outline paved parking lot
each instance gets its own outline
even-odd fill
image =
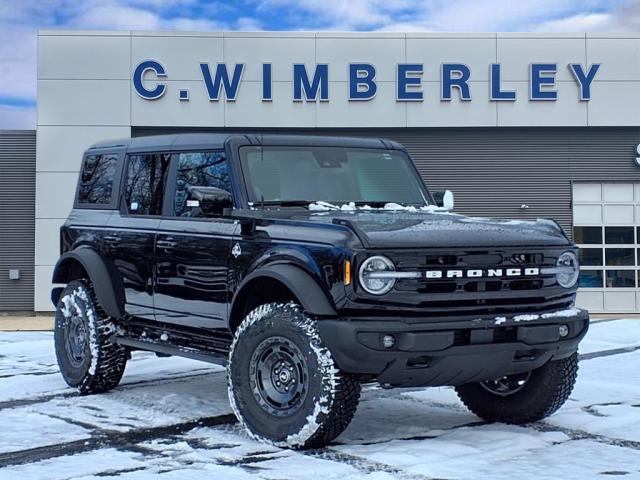
[[[159,478],[173,479],[206,478],[230,479],[255,477],[269,479],[350,478],[467,479],[560,478],[573,479],[621,477],[625,479],[640,479],[640,320],[618,320],[594,324],[582,347],[578,384],[567,404],[556,414],[545,421],[522,427],[485,423],[466,410],[449,387],[418,390],[366,390],[352,425],[329,448],[300,452],[285,450],[254,442],[239,429],[228,404],[224,371],[218,367],[179,358],[159,358],[147,353],[135,353],[121,386],[108,394],[81,397],[65,385],[57,371],[50,333],[22,332],[0,334],[0,479],[45,479],[113,478],[124,479]]]

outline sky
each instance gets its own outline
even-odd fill
[[[532,31],[541,32],[617,32],[640,31],[640,0],[333,0],[239,0],[233,1],[195,0],[0,0],[0,129],[36,128],[36,49],[38,29],[175,30],[217,31],[222,30],[328,30],[351,31],[510,32]]]

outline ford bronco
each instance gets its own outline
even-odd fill
[[[297,448],[322,446],[341,434],[355,413],[363,383],[394,387],[453,386],[464,405],[485,420],[519,424],[535,421],[553,413],[567,400],[577,376],[577,348],[588,327],[588,313],[574,306],[579,271],[577,249],[553,220],[522,221],[473,218],[453,213],[453,194],[428,190],[403,146],[389,140],[281,135],[192,133],[138,138],[98,143],[84,153],[73,209],[61,230],[60,257],[53,274],[52,302],[56,305],[55,350],[64,380],[84,394],[104,392],[118,385],[132,351],[144,349],[160,356],[177,355],[227,366],[229,403],[240,422],[253,438]]]

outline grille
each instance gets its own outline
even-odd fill
[[[454,311],[458,314],[496,315],[523,312],[540,312],[570,307],[576,294],[572,291],[568,291],[557,284],[554,274],[541,274],[528,276],[498,277],[467,277],[466,272],[462,278],[430,279],[425,278],[413,279],[401,279],[396,282],[394,292],[404,299],[409,299],[415,308],[419,309],[423,315],[446,315]],[[441,270],[445,276],[447,270],[480,270],[499,269],[518,268],[523,270],[527,268],[542,268],[555,266],[557,257],[567,248],[562,247],[530,252],[513,249],[506,249],[498,251],[467,251],[422,255],[418,252],[391,255],[399,271],[412,271]]]

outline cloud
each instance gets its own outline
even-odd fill
[[[8,25],[3,27],[1,37],[7,36],[0,41],[0,97],[13,97],[21,99],[33,99],[36,88],[36,37],[32,29],[19,26]]]
[[[368,30],[382,27],[389,24],[394,23],[394,18],[401,18],[414,11],[420,10],[421,3],[429,4],[434,2],[418,2],[406,0],[270,0],[256,0],[258,13],[281,12],[287,19],[288,24],[296,24],[302,29],[316,28],[323,30]]]
[[[84,29],[145,30],[155,30],[159,28],[161,23],[160,18],[157,14],[145,9],[137,8],[116,4],[95,6],[87,9],[72,18],[68,25],[72,27]]]
[[[36,110],[35,106],[19,107],[4,105],[0,104],[0,129],[36,129]]]
[[[35,101],[36,83],[36,33],[38,29],[59,28],[141,30],[302,30],[455,31],[514,31],[631,32],[640,30],[640,0],[381,0],[236,0],[232,2],[221,0],[25,0],[11,2],[0,0],[0,92],[1,126],[28,125],[35,123],[33,107],[23,104]]]
[[[586,13],[579,13],[565,18],[550,20],[545,22],[540,25],[532,27],[532,30],[538,31],[559,32],[613,32],[617,33],[636,32],[640,31],[640,0],[635,0],[622,4],[618,8],[608,12]]]

